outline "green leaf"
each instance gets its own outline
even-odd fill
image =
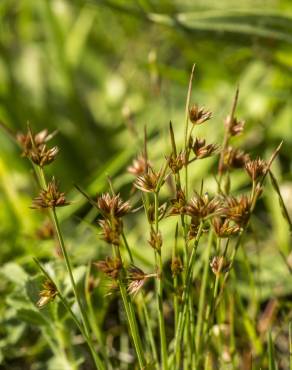
[[[8,280],[18,285],[24,285],[28,277],[28,276],[24,270],[17,264],[13,262],[9,262],[4,265],[0,270],[0,274],[3,274],[7,279]]]
[[[48,325],[48,322],[41,313],[36,310],[30,309],[20,309],[16,311],[19,318],[20,319],[30,324],[32,324],[38,326]]]

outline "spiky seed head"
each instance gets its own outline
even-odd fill
[[[224,204],[222,208],[222,213],[226,218],[231,220],[233,221],[241,227],[242,227],[246,226],[249,220],[250,216],[251,206],[251,202],[250,198],[246,195],[241,196],[237,198],[232,196],[226,198]]]
[[[54,176],[47,186],[47,189],[42,189],[37,197],[33,199],[33,202],[31,208],[37,209],[48,208],[52,208],[61,207],[65,206],[69,204],[66,200],[64,192],[60,192],[58,188],[58,184],[55,179]]]
[[[198,195],[200,194],[195,193],[195,194],[190,201],[186,207],[186,214],[187,214],[193,218],[198,219],[198,220],[203,219],[212,214],[217,214],[221,212],[221,201],[219,198],[213,197],[215,198],[210,198],[208,194],[209,193],[206,193],[202,196]]]
[[[196,138],[195,141],[190,143],[191,147],[191,148],[196,156],[196,159],[201,159],[209,157],[217,153],[218,152],[219,146],[216,144],[206,144],[206,140],[204,139]]]
[[[229,130],[228,131],[231,136],[235,136],[241,134],[243,130],[245,125],[245,121],[243,120],[239,120],[235,117],[232,118],[229,114],[225,120],[224,125],[225,123],[225,127]]]
[[[150,168],[147,173],[137,177],[135,183],[134,181],[134,186],[143,192],[154,193],[160,180],[161,173],[160,172],[156,172],[151,168]]]
[[[135,176],[139,176],[145,174],[143,173],[147,172],[147,169],[150,165],[149,161],[146,161],[145,156],[141,155],[138,156],[138,157],[133,160],[132,165],[130,165],[127,169],[127,171]]]
[[[103,272],[108,277],[114,280],[118,279],[120,271],[122,267],[122,263],[120,259],[118,258],[114,258],[106,257],[106,260],[101,260],[93,264],[97,267],[97,268]]]
[[[119,194],[113,196],[108,193],[106,193],[97,198],[97,205],[100,211],[104,217],[109,219],[116,218],[120,218],[124,216],[130,212],[131,207],[129,203],[130,202],[123,202]]]
[[[248,154],[243,152],[242,150],[236,149],[229,146],[225,152],[224,151],[223,160],[223,170],[225,170],[229,168],[244,168],[246,163],[250,160],[250,158]]]
[[[36,305],[37,305],[38,308],[42,308],[45,306],[55,298],[58,293],[55,285],[51,280],[47,279],[43,284],[43,290],[41,290],[39,294],[40,296],[40,298]]]
[[[211,118],[212,114],[210,111],[205,110],[205,108],[203,107],[199,107],[198,105],[194,104],[189,110],[189,118],[191,122],[195,125],[198,125],[203,123]]]
[[[169,167],[174,174],[178,173],[185,165],[186,163],[186,156],[185,152],[180,152],[179,154],[175,156],[173,153],[168,157],[166,157],[168,164]]]
[[[254,182],[255,181],[265,175],[268,168],[267,162],[259,158],[258,159],[249,161],[245,164],[245,168],[248,174],[251,178]]]
[[[215,275],[220,275],[222,271],[223,272],[227,272],[230,268],[231,266],[231,262],[226,259],[226,257],[222,256],[214,256],[210,264],[212,271]]]
[[[157,233],[153,228],[150,233],[150,240],[149,238],[148,242],[152,248],[158,251],[160,251],[163,243],[162,238],[162,236],[159,230]]]
[[[171,266],[172,276],[176,276],[180,274],[183,270],[183,265],[180,257],[178,256],[174,256],[172,259]]]
[[[176,196],[175,198],[170,200],[170,203],[171,205],[169,210],[168,213],[169,216],[173,215],[184,214],[186,213],[186,206],[187,204],[185,194],[182,189],[178,189],[176,192]]]
[[[102,239],[109,244],[119,246],[120,244],[120,237],[122,233],[123,228],[123,224],[121,219],[113,219],[111,222],[107,219],[103,220],[99,220],[98,222],[100,226],[102,229],[101,236],[102,234]]]
[[[241,228],[236,224],[232,224],[229,219],[228,219],[224,217],[214,217],[212,221],[213,227],[215,232],[218,237],[223,238],[228,238],[232,236],[237,235],[241,230]]]

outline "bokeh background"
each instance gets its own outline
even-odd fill
[[[274,166],[288,210],[292,211],[292,177],[291,172],[292,116],[292,3],[288,0],[219,1],[163,0],[117,1],[79,0],[1,0],[0,5],[0,120],[16,132],[25,131],[28,120],[35,132],[46,128],[59,131],[53,142],[61,148],[57,161],[48,169],[48,173],[57,177],[72,204],[60,212],[66,239],[77,264],[81,265],[107,253],[92,226],[95,214],[73,187],[77,183],[93,196],[107,188],[107,176],[111,176],[114,186],[125,198],[130,195],[132,177],[125,171],[132,159],[142,148],[144,126],[147,125],[150,160],[159,164],[169,152],[168,123],[173,122],[178,145],[182,144],[185,118],[185,102],[191,67],[196,62],[192,101],[204,106],[213,112],[213,120],[198,129],[198,136],[206,137],[208,142],[221,142],[223,135],[223,120],[230,110],[236,87],[241,87],[237,115],[246,120],[246,129],[243,135],[235,140],[235,146],[239,146],[256,156],[267,158],[283,139],[284,145]],[[36,256],[45,260],[58,253],[53,241],[44,239],[39,230],[45,218],[29,208],[31,201],[37,190],[27,161],[20,157],[19,149],[3,130],[0,136],[0,262],[1,266],[0,297],[0,367],[12,369],[25,368],[43,368],[37,359],[46,342],[35,343],[39,333],[32,320],[38,320],[25,312],[18,293],[24,277],[32,275],[36,269],[31,257]],[[282,257],[290,259],[291,243],[288,227],[282,217],[277,198],[269,186],[262,199],[257,216],[259,252],[252,244],[248,251],[252,269],[256,259],[260,257],[264,273],[260,278],[262,303],[270,297],[289,296],[292,292],[291,277]],[[137,246],[135,254],[146,264],[144,240],[145,226],[138,216],[129,223],[130,242]],[[210,159],[199,164],[191,175],[194,187],[198,186],[204,173],[206,186],[212,192],[216,184],[211,174],[216,160]],[[245,174],[235,173],[232,190],[244,189],[249,181]],[[240,288],[243,294],[249,295],[250,282],[243,278]],[[165,224],[166,241],[172,235],[168,230],[172,225]],[[48,354],[47,359],[52,369],[56,368]]]

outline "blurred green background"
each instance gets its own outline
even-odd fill
[[[192,100],[213,111],[213,121],[198,129],[198,135],[206,137],[208,142],[221,142],[223,134],[223,119],[229,112],[236,86],[240,86],[238,117],[246,119],[246,129],[243,135],[235,140],[235,144],[251,152],[253,157],[260,155],[266,159],[283,139],[284,145],[274,167],[288,208],[292,210],[291,144],[292,140],[292,2],[283,0],[232,1],[150,0],[131,1],[37,0],[1,0],[0,5],[0,120],[15,131],[25,131],[28,120],[35,132],[46,128],[60,132],[53,141],[60,147],[59,159],[47,170],[60,180],[62,189],[67,192],[72,205],[60,211],[67,241],[77,262],[85,263],[101,254],[106,254],[96,236],[97,232],[80,220],[92,221],[95,215],[72,187],[76,182],[93,196],[105,189],[108,175],[113,178],[114,187],[127,197],[131,188],[132,177],[125,171],[135,154],[142,150],[143,130],[147,124],[149,140],[149,155],[152,162],[162,161],[169,149],[168,122],[172,120],[179,145],[183,143],[184,113],[188,82],[192,64],[196,63]],[[20,157],[19,149],[4,132],[0,136],[0,261],[4,278],[0,282],[0,296],[11,289],[10,283],[19,271],[14,263],[28,271],[35,271],[31,257],[50,258],[54,246],[52,241],[44,241],[35,236],[42,223],[39,214],[28,208],[36,191],[28,162]],[[276,247],[287,257],[291,249],[288,229],[282,218],[276,196],[267,191],[258,214],[259,238],[265,248]],[[7,338],[7,328],[15,314],[15,303],[8,302],[12,310],[7,311],[7,302],[0,301],[1,333],[0,346],[0,362],[16,356],[14,346],[24,333],[20,330]],[[267,295],[271,294],[276,283],[286,281],[284,292],[292,293],[291,283],[277,251],[263,256],[263,263],[275,271],[267,277]],[[202,161],[192,174],[194,188],[200,181],[203,174],[215,167],[213,159]],[[136,218],[130,225],[137,225],[136,232],[129,230],[131,243],[140,244],[146,229]],[[235,174],[233,190],[242,189],[249,183],[245,175]],[[215,183],[211,177],[205,182],[212,189]],[[270,211],[268,218],[261,215],[261,209]],[[271,263],[271,258],[279,260],[279,265]],[[137,255],[145,253],[137,247]]]

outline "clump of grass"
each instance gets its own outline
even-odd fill
[[[252,155],[232,146],[233,138],[244,131],[244,121],[235,117],[239,93],[237,88],[230,114],[225,120],[223,144],[210,143],[204,138],[197,137],[197,126],[209,124],[213,114],[203,107],[191,103],[193,69],[187,94],[184,147],[178,148],[172,123],[169,124],[169,136],[171,151],[164,154],[164,162],[159,169],[152,163],[147,148],[147,134],[145,128],[144,147],[127,171],[134,176],[132,193],[140,194],[139,206],[134,210],[131,201],[124,201],[109,181],[109,191],[93,199],[78,186],[77,188],[97,210],[99,215],[96,225],[100,231],[101,238],[110,246],[108,255],[104,260],[94,261],[94,266],[103,273],[110,282],[110,292],[119,296],[123,306],[129,333],[136,356],[131,361],[130,368],[171,370],[184,369],[204,369],[218,368],[221,360],[221,352],[236,368],[240,363],[240,356],[236,350],[233,307],[238,305],[250,343],[251,352],[255,357],[259,349],[257,334],[244,311],[242,300],[237,294],[229,293],[229,277],[234,274],[234,264],[238,250],[244,247],[244,236],[248,232],[251,219],[258,201],[264,190],[266,176],[270,174],[273,185],[278,194],[285,218],[291,223],[275,178],[271,171],[272,164],[280,150],[281,143],[267,160],[259,158],[251,159]],[[55,161],[59,149],[55,147],[49,148],[47,143],[54,137],[45,130],[35,135],[28,124],[27,133],[13,136],[22,150],[22,155],[30,160],[40,188],[39,195],[34,198],[32,208],[48,213],[61,250],[78,310],[77,315],[72,306],[72,301],[67,298],[58,284],[46,270],[40,261],[36,261],[45,279],[36,306],[40,309],[47,305],[52,305],[59,298],[86,342],[95,367],[99,369],[117,368],[114,351],[104,350],[107,345],[100,333],[103,328],[96,328],[91,319],[98,308],[91,305],[90,290],[80,291],[74,277],[72,263],[58,219],[57,208],[70,205],[56,180],[47,181],[45,168]],[[148,235],[148,248],[153,248],[154,264],[146,273],[133,256],[133,247],[128,242],[124,220],[132,213],[140,212],[143,207],[145,217],[145,231]],[[217,191],[210,195],[203,182],[200,189],[192,189],[189,179],[189,167],[212,156],[218,156],[218,168],[215,178]],[[231,193],[232,174],[235,169],[246,172],[250,179],[250,186],[244,193],[236,194]],[[166,245],[160,226],[168,218],[175,218],[172,245]],[[269,355],[266,361],[274,369],[275,357],[270,334],[268,343]],[[165,264],[162,258],[162,248],[172,248],[171,263]],[[163,189],[168,189],[167,197],[160,195]],[[123,361],[119,360],[120,365],[123,369]],[[110,300],[108,295],[103,299]]]

